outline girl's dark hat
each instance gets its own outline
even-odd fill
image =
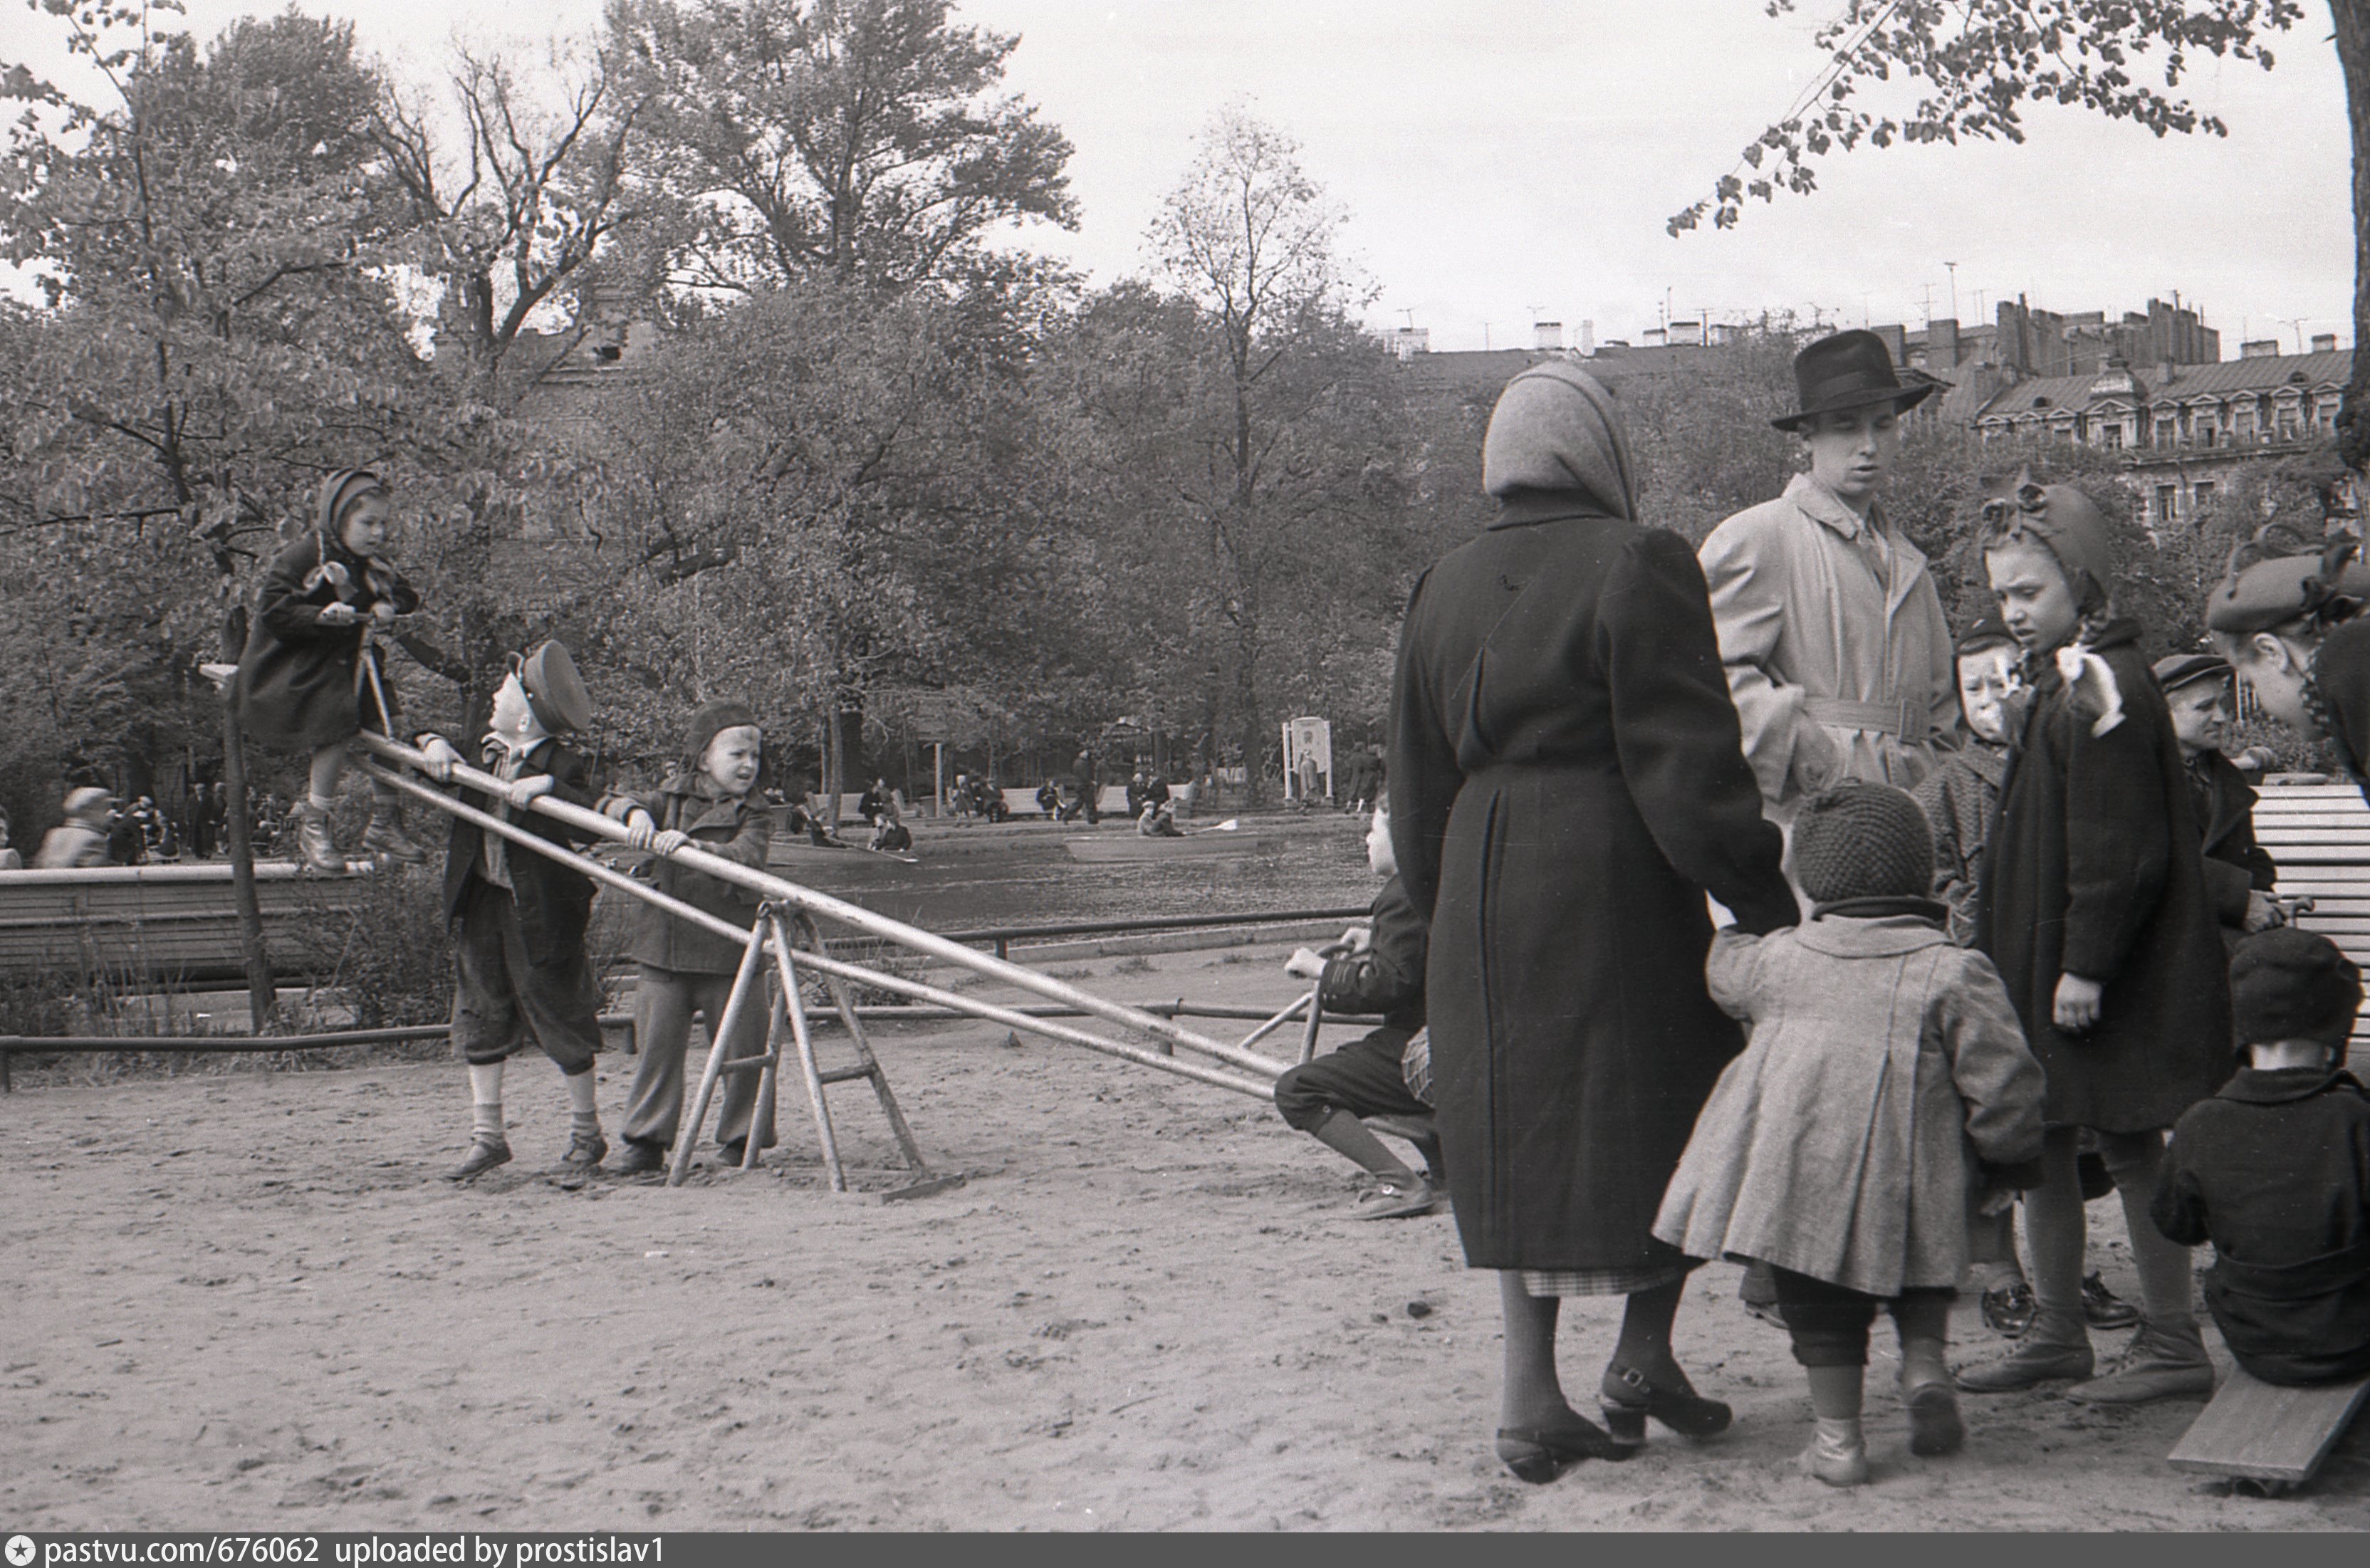
[[[1890,351],[1881,338],[1868,330],[1853,329],[1808,344],[1795,358],[1794,368],[1798,388],[1799,411],[1770,421],[1779,430],[1797,431],[1822,414],[1889,404],[1897,413],[1914,407],[1936,390],[1933,382],[1904,386],[1895,374]]]

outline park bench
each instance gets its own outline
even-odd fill
[[[2175,1470],[2226,1478],[2272,1495],[2308,1482],[2370,1393],[2370,1378],[2311,1389],[2270,1385],[2234,1366],[2168,1458]],[[2297,917],[2298,926],[2326,935],[2366,971],[2370,971],[2370,809],[2353,782],[2287,775],[2263,784],[2253,817],[2257,838],[2279,865],[2277,890],[2282,896],[2310,896],[2314,907]],[[2370,1020],[2356,1020],[2353,1059],[2365,1060],[2361,1045]]]
[[[243,961],[228,862],[0,872],[0,975],[21,979],[55,975],[75,981],[227,979],[241,974]],[[257,891],[268,945],[283,959],[307,953],[355,910],[359,895],[352,879],[305,877],[291,861],[262,861],[256,865]]]

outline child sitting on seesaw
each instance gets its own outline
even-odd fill
[[[759,895],[667,858],[687,844],[755,870],[765,869],[773,829],[770,811],[756,790],[764,740],[755,711],[737,701],[703,705],[689,721],[684,765],[649,797],[619,797],[604,809],[634,831],[633,846],[659,850],[654,881],[659,891],[745,928],[754,925]],[[638,963],[634,1025],[639,1055],[623,1133],[626,1148],[616,1169],[627,1175],[660,1170],[678,1133],[684,1090],[684,1064],[693,1011],[702,1013],[712,1037],[720,1027],[745,946],[689,924],[656,905],[637,901],[628,951]],[[770,1108],[758,1109],[758,1076],[743,1070],[724,1076],[719,1138],[731,1163],[739,1164],[755,1119],[759,1148],[774,1145]],[[763,1055],[770,1024],[769,991],[761,970],[735,1025],[727,1059]]]
[[[1953,945],[1942,928],[1945,909],[1928,898],[1935,849],[1925,818],[1908,794],[1887,785],[1850,782],[1822,792],[1804,804],[1791,829],[1793,872],[1812,910],[1802,926],[1755,938],[1731,926],[1717,934],[1706,969],[1712,999],[1752,1028],[1748,1048],[1726,1067],[1704,1106],[1658,1213],[1652,1234],[1697,1259],[1743,1258],[1771,1263],[1784,1322],[1807,1377],[1817,1424],[1805,1467],[1829,1485],[1858,1485],[1870,1475],[1860,1416],[1870,1327],[1882,1306],[1897,1327],[1913,1454],[1954,1453],[1965,1440],[1946,1355],[1948,1315],[1967,1261],[1970,1208],[1999,1213],[2042,1148],[2042,1081],[1999,975],[1984,954]]]
[[[2238,943],[2230,966],[2234,1014],[2251,1065],[2178,1119],[2150,1213],[2164,1236],[2185,1247],[2213,1241],[2217,1262],[2205,1274],[2205,1301],[2236,1362],[2263,1382],[2295,1386],[2370,1377],[2370,1097],[2342,1064],[2363,994],[2359,970],[2327,938],[2289,926],[2249,936]]]
[[[347,864],[330,835],[328,820],[350,744],[366,723],[382,734],[392,733],[393,699],[367,639],[369,627],[387,625],[420,607],[419,594],[382,556],[393,513],[388,488],[375,473],[350,468],[329,475],[319,490],[312,528],[280,551],[270,567],[236,675],[235,698],[244,732],[266,746],[311,754],[309,792],[290,813],[301,860],[307,870],[339,874]],[[413,865],[426,860],[426,852],[406,834],[397,792],[374,783],[372,816],[362,845],[366,853]]]
[[[1311,949],[1298,949],[1285,965],[1287,974],[1318,982],[1317,1007],[1384,1015],[1384,1024],[1356,1041],[1282,1073],[1275,1086],[1276,1105],[1284,1121],[1352,1159],[1375,1178],[1375,1186],[1350,1213],[1354,1219],[1381,1219],[1427,1214],[1440,1202],[1437,1188],[1393,1155],[1361,1118],[1429,1118],[1432,1108],[1419,1090],[1427,1083],[1428,1062],[1409,1057],[1425,1025],[1424,993],[1427,928],[1398,881],[1386,807],[1376,806],[1366,839],[1370,868],[1386,881],[1371,907],[1371,926],[1344,933],[1349,953],[1329,960]],[[1436,1142],[1419,1143],[1430,1163]]]

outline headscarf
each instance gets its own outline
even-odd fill
[[[1627,521],[1637,517],[1634,466],[1618,409],[1609,390],[1576,365],[1558,360],[1533,366],[1513,378],[1497,400],[1484,441],[1482,486],[1487,493],[1511,507],[1533,496],[1583,497],[1587,513]]]
[[[317,493],[314,526],[318,547],[318,563],[304,580],[303,588],[309,593],[326,581],[333,585],[340,601],[352,602],[354,584],[345,560],[360,559],[365,586],[372,600],[389,599],[399,578],[391,565],[378,557],[357,557],[344,547],[339,524],[345,506],[368,495],[388,495],[388,487],[377,473],[365,469],[340,469],[325,478]]]
[[[2109,597],[2118,577],[2116,554],[2107,519],[2085,492],[2071,485],[2041,485],[2027,469],[2011,479],[1986,481],[1982,515],[1988,527],[1987,542],[1996,543],[2024,536],[2039,542],[2057,559],[2086,608]]]

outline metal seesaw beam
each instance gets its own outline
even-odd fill
[[[1169,1055],[1110,1040],[1045,1019],[802,949],[795,959],[799,964],[1022,1032],[1030,1032],[1259,1099],[1272,1101],[1272,1083],[1179,1060]],[[569,863],[583,874],[731,940],[747,943],[750,931],[672,897],[615,869],[572,852],[490,813],[454,800],[422,781],[360,759],[361,770],[443,811],[541,854]],[[678,856],[703,871],[720,867],[786,888],[795,887],[707,852],[686,849]],[[990,974],[1011,969],[1032,981],[1044,978],[963,948],[956,948],[958,962]],[[1159,1019],[1079,991],[1078,997],[1096,1005],[1077,1009],[1100,1016]],[[626,830],[607,818],[543,798],[534,804],[556,806],[592,822],[605,824],[604,836],[623,840]],[[1247,1052],[1241,1053],[1271,1077],[1281,1066]],[[875,915],[869,918],[894,930],[932,935]],[[500,793],[501,781],[481,774],[490,793]],[[376,746],[419,755],[366,734]],[[1064,993],[1076,989],[1049,980]]]

